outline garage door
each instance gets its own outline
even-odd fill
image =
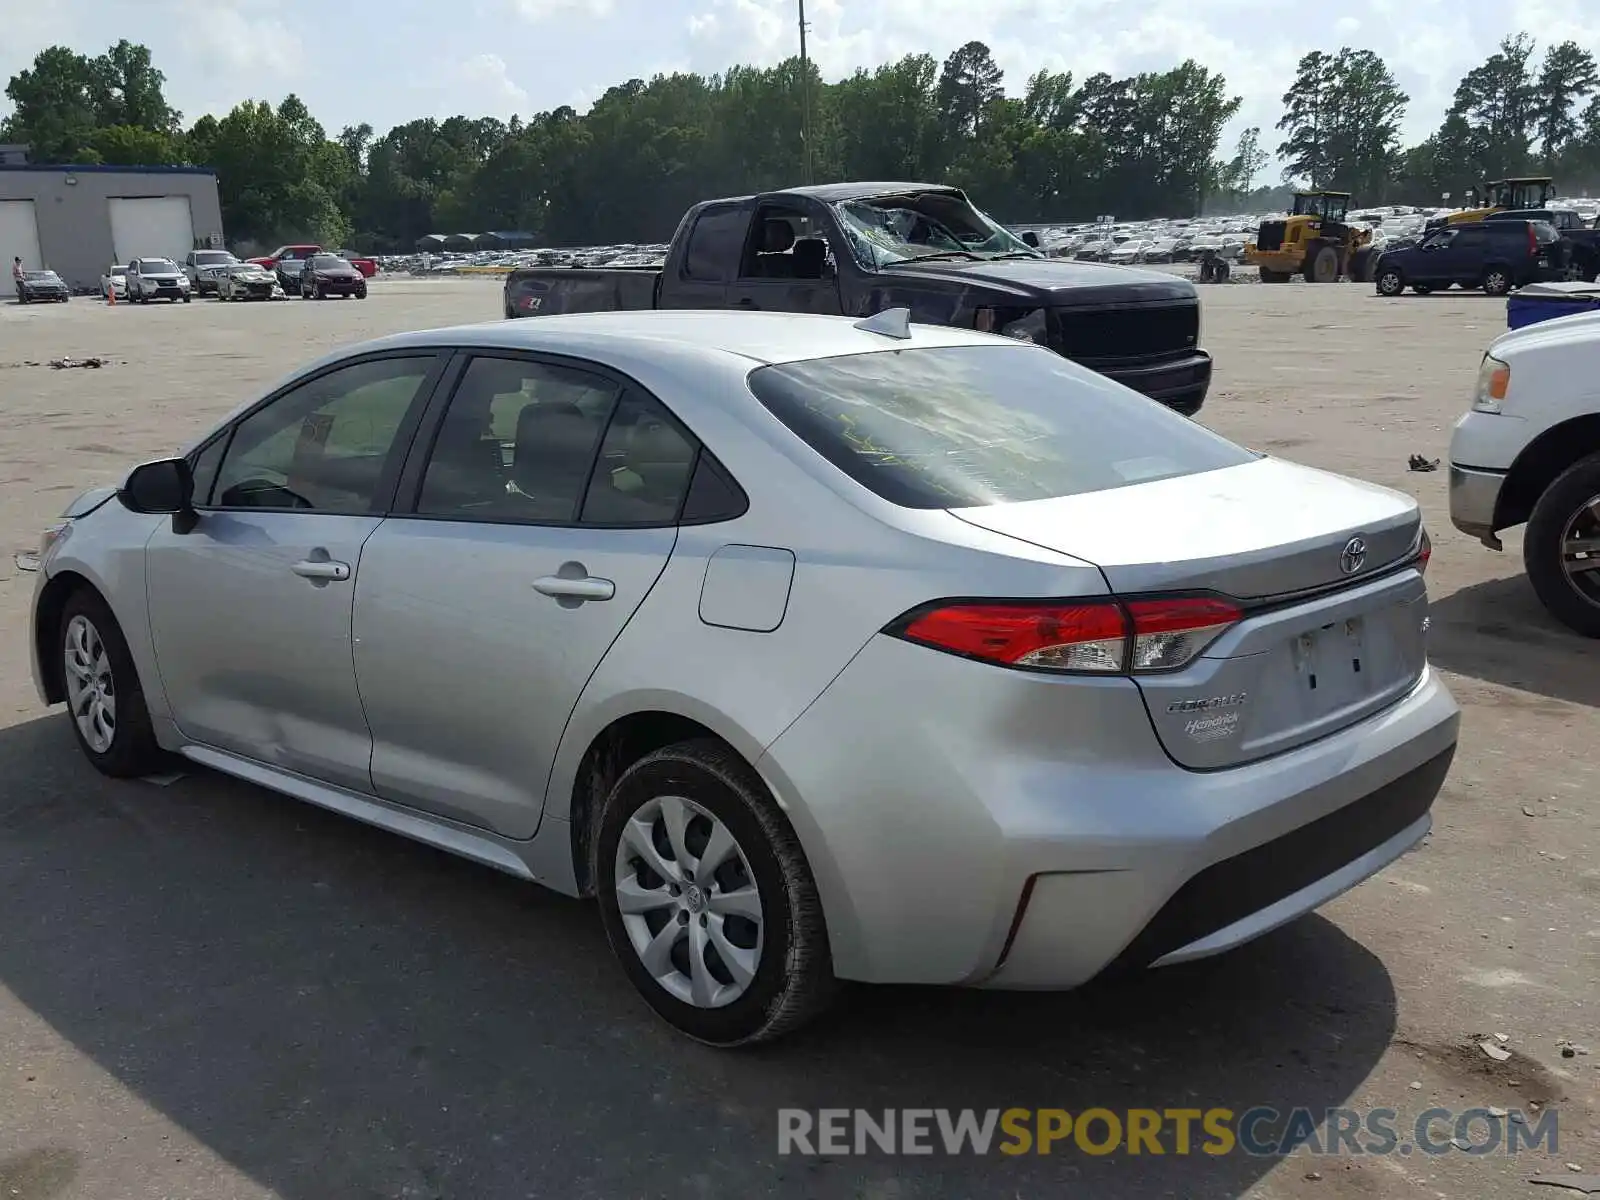
[[[126,263],[137,257],[166,257],[180,263],[194,247],[192,219],[188,196],[173,197],[113,198],[108,201],[115,256],[117,263]]]
[[[39,269],[45,266],[41,258],[33,200],[0,200],[0,263],[3,267],[6,291],[10,291],[10,268],[14,257],[20,256],[26,269]]]

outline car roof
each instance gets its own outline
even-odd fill
[[[912,324],[909,339],[896,339],[857,328],[857,318],[805,314],[680,310],[551,315],[402,333],[347,348],[325,361],[332,361],[360,353],[437,346],[539,351],[605,360],[607,349],[648,355],[652,346],[675,353],[688,349],[718,359],[740,358],[761,365],[890,350],[1015,342],[990,335],[951,327]]]

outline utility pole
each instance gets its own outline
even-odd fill
[[[798,23],[799,27],[802,115],[802,137],[805,155],[805,183],[813,184],[813,151],[811,137],[810,104],[810,77],[806,38],[807,24],[805,17],[804,0],[798,0]]]

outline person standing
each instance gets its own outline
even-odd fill
[[[21,256],[14,256],[12,268],[12,277],[19,303],[22,299],[23,287],[23,268]]]

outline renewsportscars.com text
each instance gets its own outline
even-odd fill
[[[956,1155],[1080,1153],[1090,1155],[1224,1155],[1281,1156],[1300,1150],[1315,1155],[1516,1154],[1528,1149],[1554,1155],[1558,1149],[1558,1113],[1548,1109],[1526,1115],[1519,1111],[1430,1108],[1405,1121],[1396,1109],[1279,1109],[1263,1106],[1237,1112],[1229,1108],[1087,1109],[1075,1113],[1064,1109],[779,1109],[778,1148],[779,1155]]]

